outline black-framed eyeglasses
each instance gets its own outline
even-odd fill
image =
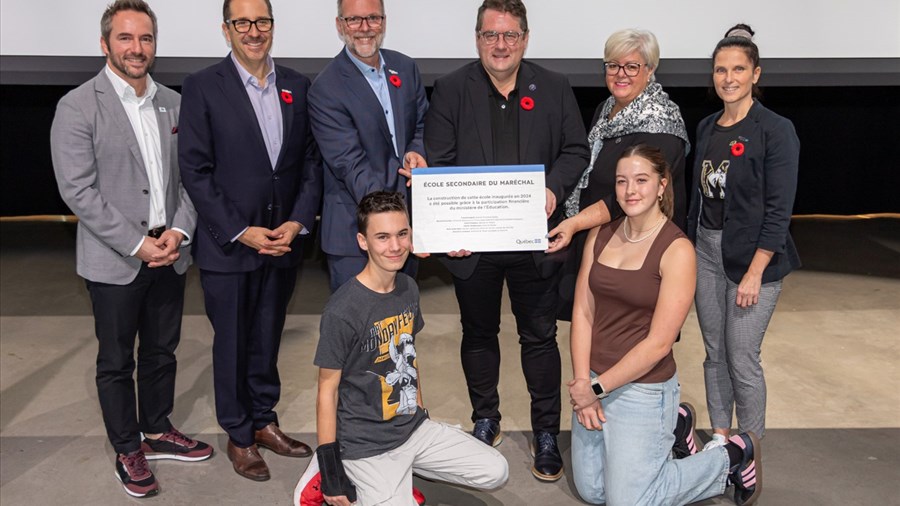
[[[362,26],[363,20],[367,23],[369,27],[377,27],[381,26],[385,18],[385,15],[370,15],[368,16],[341,16],[340,18],[350,29],[357,29]]]
[[[643,64],[631,62],[625,64],[621,64],[613,62],[604,63],[607,76],[614,76],[618,74],[620,70],[624,71],[624,74],[629,77],[634,77],[638,75],[642,66],[647,66]]]
[[[491,45],[496,44],[499,40],[499,39],[502,34],[503,39],[507,45],[513,46],[517,44],[521,38],[523,38],[526,32],[506,31],[508,32],[483,31],[478,33],[478,34],[486,44]]]
[[[245,19],[235,19],[227,20],[226,22],[232,25],[237,32],[242,33],[246,33],[250,31],[251,27],[255,25],[257,30],[260,32],[268,32],[272,30],[274,23],[274,18],[260,18],[253,21]]]

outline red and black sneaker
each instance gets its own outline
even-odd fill
[[[756,435],[750,431],[730,437],[727,444],[734,445],[739,449],[741,458],[730,469],[729,481],[735,486],[734,499],[735,503],[740,506],[753,504],[758,498],[762,489],[762,479],[761,450],[759,441]]]
[[[118,454],[116,461],[116,477],[122,484],[125,491],[131,496],[139,498],[153,496],[158,494],[159,490],[158,484],[150,469],[144,454],[140,449],[127,454]]]
[[[155,460],[170,459],[189,462],[206,460],[212,456],[213,448],[204,442],[187,437],[175,428],[172,428],[155,440],[145,437],[140,445],[147,460]]]

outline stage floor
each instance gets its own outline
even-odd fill
[[[805,268],[789,276],[762,350],[768,385],[768,432],[763,444],[764,486],[761,505],[899,504],[896,486],[900,478],[900,237],[900,219],[845,222],[796,220],[792,228]],[[105,437],[94,385],[95,338],[87,293],[74,268],[74,224],[2,222],[0,230],[0,502],[5,505],[55,504],[123,504],[130,501],[114,478],[113,453]],[[180,346],[176,404],[172,420],[181,430],[215,445],[217,453],[210,461],[194,464],[155,461],[151,464],[162,489],[152,504],[288,504],[295,483],[309,459],[289,459],[264,452],[273,480],[259,484],[237,477],[224,453],[226,438],[215,422],[212,389],[211,353],[212,331],[205,316],[196,268],[188,276],[183,338]],[[539,482],[530,475],[528,400],[520,365],[513,317],[505,300],[501,338],[503,357],[501,393],[505,440],[498,448],[510,462],[510,479],[506,487],[488,494],[416,479],[431,505],[581,505],[569,475],[552,485]],[[424,261],[419,279],[426,325],[417,342],[425,402],[433,418],[470,427],[470,410],[458,357],[460,325],[450,277],[435,260]],[[327,279],[320,255],[308,254],[288,315],[279,364],[283,385],[279,414],[283,429],[314,446],[316,374],[312,359],[318,337],[319,314],[328,296]],[[683,398],[698,408],[698,428],[708,428],[702,374],[703,346],[693,310],[675,347]],[[568,351],[568,322],[559,322],[564,381],[572,377]],[[561,443],[568,470],[571,414],[564,409]],[[732,504],[721,497],[701,504]]]

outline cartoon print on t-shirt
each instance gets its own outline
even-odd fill
[[[701,168],[701,186],[703,193],[707,198],[724,199],[728,169],[730,165],[730,160],[722,160],[715,169],[711,160],[703,160]]]
[[[404,310],[399,314],[374,323],[370,330],[370,335],[377,344],[377,353],[369,370],[370,373],[378,376],[381,383],[382,411],[382,419],[386,421],[397,415],[414,415],[417,411],[417,397],[418,379],[415,347],[414,342],[414,322],[417,309],[414,304]]]
[[[396,414],[414,414],[417,410],[417,370],[413,365],[416,355],[412,334],[404,333],[399,336],[399,346],[394,345],[393,338],[389,344],[390,355],[395,365],[395,370],[387,374],[384,380],[387,384],[399,389],[400,398],[399,405],[396,410]]]

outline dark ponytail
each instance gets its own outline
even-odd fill
[[[713,66],[718,53],[721,49],[734,47],[742,49],[752,64],[754,71],[760,64],[759,49],[752,39],[755,33],[749,25],[740,23],[727,30],[724,37],[718,42],[712,55]],[[755,98],[760,96],[760,90],[755,82],[752,86],[752,96]]]

